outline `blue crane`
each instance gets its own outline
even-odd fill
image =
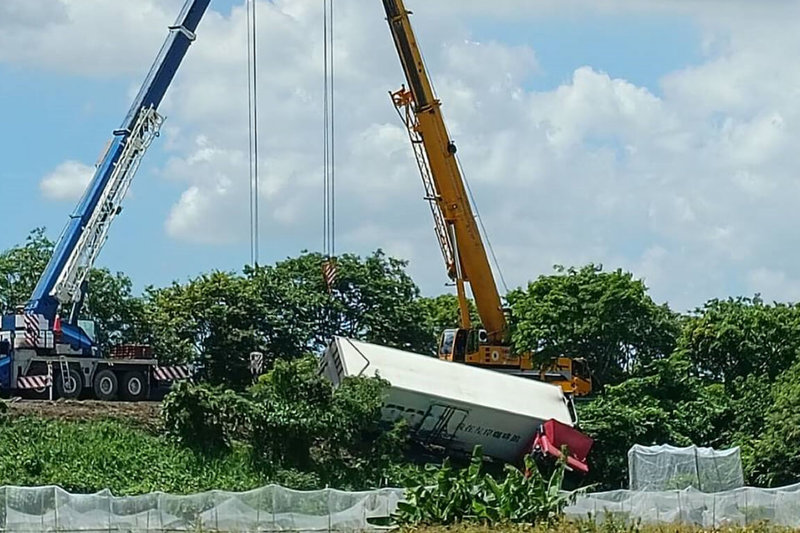
[[[91,349],[92,341],[76,323],[85,294],[85,279],[106,238],[111,223],[121,210],[121,203],[146,149],[157,134],[162,120],[156,111],[195,35],[195,31],[211,0],[187,0],[175,24],[169,27],[170,33],[121,126],[113,132],[113,137],[91,181],[56,245],[52,257],[40,278],[25,308],[25,314],[39,314],[52,325],[61,305],[72,305],[69,317],[62,326],[61,333],[64,342],[84,350]]]
[[[120,127],[114,130],[93,177],[55,245],[54,251],[28,302],[14,314],[2,317],[0,324],[0,390],[27,389],[44,390],[44,384],[55,385],[59,396],[77,397],[85,386],[93,387],[98,399],[114,399],[118,393],[128,400],[146,399],[151,382],[187,377],[185,368],[161,367],[146,351],[141,355],[111,361],[98,351],[94,341],[78,320],[87,289],[87,276],[108,235],[110,225],[120,212],[122,201],[148,147],[158,134],[164,119],[157,110],[195,36],[195,32],[211,0],[186,0],[128,112]],[[69,309],[66,319],[62,321],[63,308]],[[58,373],[53,373],[53,363],[58,365]]]

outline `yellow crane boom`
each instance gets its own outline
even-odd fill
[[[445,225],[436,228],[450,275],[463,289],[463,283],[468,283],[475,299],[476,306],[490,342],[504,342],[507,334],[507,324],[498,290],[479,231],[470,205],[456,157],[456,148],[448,134],[441,111],[441,102],[436,98],[402,0],[383,0],[392,33],[410,89],[393,93],[395,104],[404,108],[406,118],[413,127],[410,131],[415,137],[412,141],[423,147],[428,164],[432,196],[427,196],[436,206]],[[469,314],[462,309],[462,324],[468,327]]]
[[[510,347],[508,325],[490,263],[474,216],[456,154],[456,147],[447,131],[441,109],[441,103],[436,97],[405,7],[403,0],[382,0],[393,39],[409,87],[390,93],[394,104],[406,126],[430,205],[438,239],[450,278],[456,282],[459,303],[460,329],[444,331],[439,344],[439,357],[446,360],[490,367],[556,383],[568,394],[586,395],[591,391],[591,381],[584,364],[574,365],[570,358],[560,358],[540,369],[533,370],[531,353],[513,354]],[[472,294],[484,329],[472,328],[466,292],[467,284]]]

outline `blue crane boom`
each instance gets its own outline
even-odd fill
[[[120,128],[115,131],[93,177],[55,246],[53,254],[25,307],[25,315],[41,315],[52,327],[61,305],[73,305],[69,318],[62,326],[61,335],[64,342],[87,353],[94,342],[76,323],[86,288],[86,277],[106,237],[111,223],[121,210],[121,203],[144,152],[158,132],[162,119],[156,112],[195,35],[195,31],[211,0],[187,0],[174,25],[169,27],[170,32]]]

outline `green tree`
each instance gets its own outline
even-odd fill
[[[321,352],[336,334],[408,350],[421,351],[430,344],[424,326],[417,287],[404,270],[405,263],[385,256],[379,251],[363,259],[354,255],[344,255],[338,258],[338,275],[334,287],[329,292],[322,275],[322,255],[308,253],[267,266],[245,267],[243,275],[218,272],[201,276],[187,283],[147,291],[146,320],[152,330],[152,341],[158,352],[170,360],[203,360],[210,382],[240,389],[249,383],[249,352],[258,350],[267,356],[267,368],[277,359],[291,359],[303,354]]]
[[[106,268],[90,270],[88,277],[87,295],[80,318],[95,321],[95,341],[106,354],[113,344],[142,343],[149,329],[145,317],[143,300],[133,295],[131,279],[121,272],[113,274]]]
[[[765,304],[757,294],[754,298],[737,297],[724,300],[713,299],[697,310],[688,318],[678,341],[678,349],[692,360],[699,374],[709,379],[718,380],[730,385],[737,379],[753,375],[763,375],[772,381],[793,364],[800,349],[800,306],[780,303]]]
[[[28,235],[25,244],[12,247],[0,254],[0,313],[4,314],[14,311],[16,306],[25,304],[30,297],[36,284],[52,254],[54,243],[45,236],[44,228],[36,228]]]
[[[282,286],[286,292],[282,295],[291,307],[291,315],[304,330],[305,344],[293,353],[320,352],[334,336],[339,335],[414,351],[422,351],[430,345],[423,321],[418,287],[405,271],[407,262],[386,256],[380,249],[372,254],[364,258],[351,254],[343,254],[337,258],[337,278],[329,292],[322,275],[323,256],[317,253],[304,253],[298,257],[281,261],[270,267],[262,267],[256,270],[246,270],[246,275],[255,282],[260,293],[265,286],[271,291]]]
[[[169,287],[158,289],[148,288],[146,298],[145,315],[151,331],[151,342],[160,359],[168,361],[195,361],[204,363],[207,379],[212,383],[241,388],[250,382],[249,363],[249,354],[263,346],[263,339],[256,327],[255,320],[259,307],[250,285],[246,279],[231,273],[217,271],[197,278],[184,285],[174,283]]]
[[[326,379],[317,373],[317,359],[311,355],[291,361],[277,361],[271,371],[260,378],[259,383],[252,388],[249,395],[258,407],[253,419],[252,444],[260,464],[274,472],[276,468],[298,472],[312,472],[323,483],[338,487],[358,487],[377,486],[389,467],[402,459],[406,438],[404,425],[387,426],[381,422],[381,409],[389,385],[386,381],[375,378],[347,378],[334,390]]]
[[[317,374],[317,360],[313,355],[290,360],[278,360],[269,372],[261,376],[258,382],[241,393],[205,385],[181,385],[166,397],[163,410],[165,426],[173,438],[196,449],[220,453],[235,449],[237,444],[246,444],[252,454],[253,461],[268,479],[306,488],[316,488],[325,483],[340,489],[376,487],[395,464],[401,461],[406,441],[405,425],[386,426],[381,421],[381,409],[388,384],[377,378],[348,378],[334,390],[329,382]]]
[[[761,434],[753,437],[744,451],[746,456],[745,471],[751,481],[760,485],[778,486],[796,482],[800,474],[800,362],[796,362],[776,380],[770,394],[768,389],[760,388],[753,392],[763,397],[760,406],[765,420],[764,429]]]
[[[511,312],[512,340],[518,350],[534,350],[543,361],[557,356],[584,357],[601,383],[615,384],[654,361],[668,356],[674,348],[679,327],[677,317],[664,305],[656,305],[648,294],[644,281],[634,279],[632,274],[623,271],[603,272],[601,266],[589,265],[579,269],[556,267],[556,275],[542,276],[523,289],[512,290],[507,297]]]
[[[683,446],[693,444],[723,448],[730,445],[730,435],[725,431],[735,422],[729,397],[720,385],[705,385],[700,379],[691,375],[689,362],[679,357],[674,356],[653,363],[647,376],[631,378],[618,385],[607,388],[604,395],[579,406],[581,429],[595,440],[590,457],[591,466],[590,479],[607,488],[620,488],[627,484],[627,451],[635,444],[647,445],[668,444]]]

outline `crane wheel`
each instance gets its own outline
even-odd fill
[[[69,368],[68,371],[67,376],[64,376],[60,373],[54,377],[54,381],[56,392],[58,397],[66,399],[74,399],[78,398],[83,390],[83,380],[80,372],[74,368]]]
[[[132,370],[123,375],[121,390],[121,395],[124,400],[133,402],[145,400],[149,395],[149,388],[147,380],[144,374],[140,371],[136,370]]]
[[[95,396],[98,400],[109,401],[116,399],[119,388],[117,376],[109,369],[104,369],[97,372],[94,378],[93,387]]]

